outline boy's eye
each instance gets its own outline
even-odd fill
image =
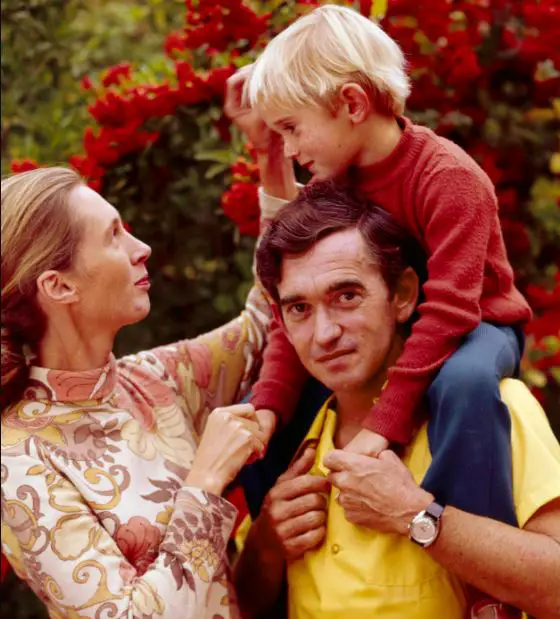
[[[283,128],[285,132],[289,133],[293,133],[295,129],[295,125],[293,124],[285,124]]]

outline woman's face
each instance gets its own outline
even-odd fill
[[[110,331],[116,333],[121,327],[138,322],[149,313],[150,303],[148,292],[150,287],[146,263],[151,253],[150,247],[136,238],[124,229],[119,213],[101,196],[86,186],[80,186],[73,190],[70,199],[70,207],[77,216],[83,229],[81,242],[71,272],[66,273],[76,289],[76,301],[72,305],[73,318],[81,327],[99,334]]]

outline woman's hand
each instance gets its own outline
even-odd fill
[[[216,409],[210,414],[190,471],[186,479],[186,483],[221,496],[226,486],[231,482],[253,453],[261,455],[264,450],[264,436],[257,419],[254,407],[249,404],[240,404]]]

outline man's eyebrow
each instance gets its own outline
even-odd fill
[[[345,279],[334,282],[327,287],[326,293],[331,294],[341,290],[351,288],[365,290],[365,286],[359,279],[353,278],[347,278]],[[280,298],[279,302],[281,307],[292,304],[305,302],[306,298],[303,294],[299,294],[288,295]]]
[[[343,289],[352,288],[357,288],[364,291],[365,287],[364,285],[359,279],[353,278],[348,278],[334,282],[327,287],[327,293],[330,294],[337,292]]]
[[[304,301],[305,299],[304,295],[298,294],[292,294],[294,295],[289,295],[280,298],[279,303],[281,307],[292,304],[296,303],[300,303]]]

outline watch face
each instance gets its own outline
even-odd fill
[[[411,525],[411,535],[419,544],[426,544],[432,542],[437,534],[437,528],[433,519],[428,516],[421,516]]]

